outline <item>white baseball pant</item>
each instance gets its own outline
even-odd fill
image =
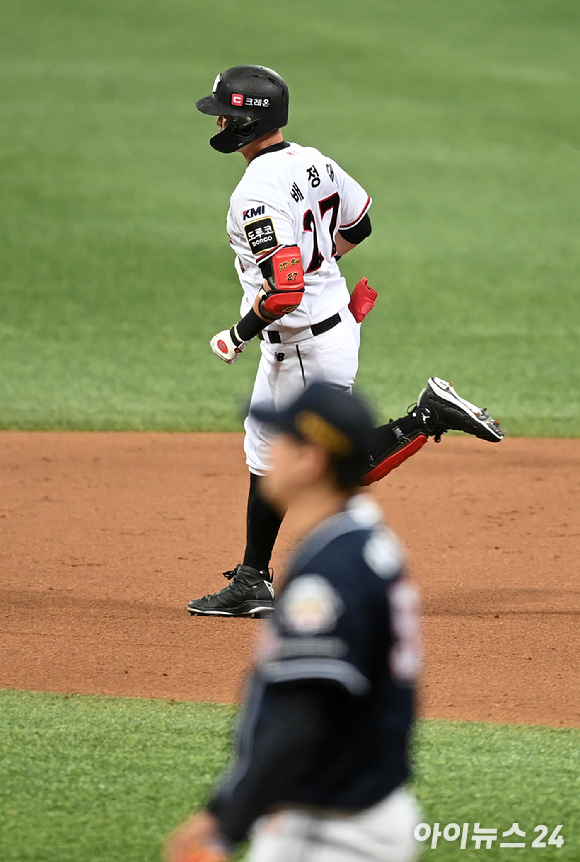
[[[261,357],[257,372],[250,406],[271,409],[280,409],[296,397],[308,385],[315,380],[321,380],[342,389],[348,390],[352,389],[358,368],[358,354],[360,343],[360,325],[355,320],[346,307],[340,312],[341,322],[328,331],[314,337],[309,330],[304,331],[280,330],[282,342],[273,344],[266,340],[261,342]],[[270,428],[252,417],[247,417],[244,425],[246,434],[244,444],[247,465],[252,473],[263,475],[268,469],[267,453],[272,436]]]
[[[375,806],[353,815],[322,815],[296,809],[285,809],[260,819],[254,827],[246,862],[412,862],[418,858],[421,846],[414,837],[414,829],[421,821],[421,812],[413,795],[406,789],[400,787]]]

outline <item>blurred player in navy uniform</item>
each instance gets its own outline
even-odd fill
[[[374,422],[365,404],[357,396],[316,381],[288,406],[279,411],[254,408],[254,417],[277,431],[270,449],[271,470],[263,479],[263,494],[281,513],[289,508],[301,539],[289,563],[287,576],[272,615],[263,623],[256,662],[237,732],[235,757],[204,810],[179,827],[167,842],[166,857],[171,862],[225,859],[244,838],[251,837],[248,862],[356,862],[411,862],[418,853],[413,831],[420,819],[417,804],[407,788],[409,736],[414,718],[415,683],[421,660],[417,593],[405,576],[401,548],[369,494],[361,489]]]

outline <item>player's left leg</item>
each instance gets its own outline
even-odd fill
[[[417,403],[417,411],[429,411],[430,417],[426,422],[436,440],[449,430],[459,430],[490,442],[500,442],[504,436],[504,432],[499,422],[490,415],[486,408],[481,408],[458,395],[452,384],[438,377],[430,377],[427,385],[420,394]]]
[[[481,408],[459,396],[451,384],[437,377],[432,377],[420,394],[416,405],[403,417],[376,428],[370,451],[370,468],[363,483],[368,485],[381,479],[402,463],[421,449],[429,437],[434,437],[436,442],[440,442],[441,436],[449,430],[459,430],[490,442],[499,442],[505,434],[499,422],[491,417],[486,408]]]
[[[390,472],[419,451],[427,442],[429,436],[420,417],[410,415],[378,427],[374,431],[374,438],[369,449],[369,469],[363,480],[363,485],[369,485],[387,476]]]

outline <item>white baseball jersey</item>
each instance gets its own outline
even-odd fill
[[[335,162],[314,148],[284,143],[259,154],[248,166],[241,180],[231,197],[227,221],[227,229],[231,245],[237,256],[235,264],[244,293],[241,308],[242,317],[248,312],[264,280],[259,264],[268,260],[280,246],[296,246],[300,248],[305,278],[305,291],[300,307],[285,316],[268,329],[301,329],[324,320],[345,308],[349,301],[349,292],[336,261],[335,237],[337,230],[355,226],[366,214],[372,202],[366,191]]]

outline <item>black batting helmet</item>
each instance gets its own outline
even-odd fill
[[[289,96],[288,88],[283,78],[273,70],[263,66],[247,65],[238,65],[227,70],[216,77],[212,94],[196,101],[196,107],[203,113],[215,116],[229,116],[233,118],[224,129],[210,139],[211,146],[218,151],[224,153],[234,152],[266,134],[287,124]]]

